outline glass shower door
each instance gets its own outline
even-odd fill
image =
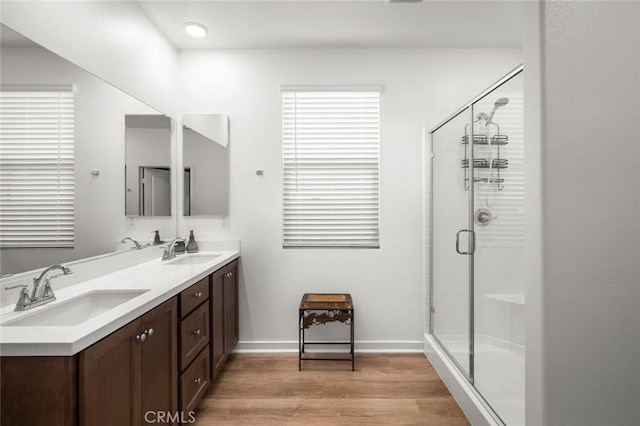
[[[505,424],[512,425],[524,425],[524,255],[524,159],[522,74],[516,74],[474,102],[472,107],[478,135],[474,144],[474,158],[478,166],[475,170],[474,211],[476,246],[474,257],[474,385]]]
[[[472,257],[469,253],[472,240],[469,230],[469,209],[470,204],[468,179],[469,169],[464,167],[464,159],[469,157],[468,143],[464,144],[465,127],[469,121],[469,108],[454,116],[431,134],[432,170],[432,223],[431,282],[438,284],[431,287],[431,320],[432,334],[458,366],[468,377],[472,376],[472,361],[471,296],[469,277]]]

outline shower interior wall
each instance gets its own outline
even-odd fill
[[[504,184],[493,184],[481,183],[476,184],[474,210],[485,209],[492,213],[492,222],[486,226],[475,225],[478,246],[475,256],[476,313],[475,335],[493,339],[497,343],[504,344],[513,349],[522,351],[524,343],[524,195],[524,170],[523,101],[522,91],[504,91],[499,89],[497,94],[489,95],[474,106],[474,116],[479,112],[485,112],[498,96],[503,96],[509,99],[509,104],[497,112],[493,120],[500,125],[500,133],[509,137],[508,144],[501,147],[501,157],[508,160],[508,168],[500,170],[500,178],[504,179]],[[476,157],[484,157],[495,156],[495,147],[478,146],[476,150]],[[476,174],[489,175],[485,170],[477,170]],[[500,191],[496,185],[501,185]],[[495,170],[492,175],[497,176]]]

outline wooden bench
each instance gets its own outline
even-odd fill
[[[347,294],[305,293],[301,301],[299,307],[299,371],[302,366],[302,361],[308,360],[325,361],[351,361],[353,372],[355,368],[354,341],[354,308],[351,295]],[[347,342],[343,341],[317,342],[305,342],[305,330],[313,326],[337,321],[338,321],[350,326],[350,340]],[[338,357],[335,358],[318,356],[314,357],[305,354],[305,345],[349,345],[350,349],[350,358]]]

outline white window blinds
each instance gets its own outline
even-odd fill
[[[50,89],[34,88],[11,89],[3,86],[0,92],[0,247],[73,247],[74,243],[74,100],[72,85]]]
[[[283,247],[379,247],[379,91],[283,91],[283,149],[284,171],[283,220]]]

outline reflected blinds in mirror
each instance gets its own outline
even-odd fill
[[[284,166],[283,223],[283,247],[379,247],[379,92],[363,92],[283,91],[283,158]]]
[[[74,243],[74,97],[72,86],[49,88],[32,87],[8,88],[3,86],[0,94],[0,247],[73,247]]]

